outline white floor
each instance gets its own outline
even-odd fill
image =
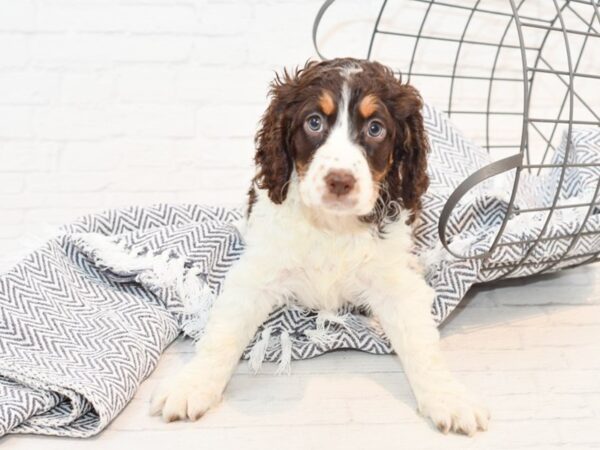
[[[250,375],[245,364],[241,364],[228,389],[223,403],[198,422],[166,424],[147,414],[149,396],[159,381],[182,365],[190,357],[191,345],[187,342],[177,342],[170,348],[152,377],[145,382],[131,403],[106,431],[93,439],[85,440],[14,436],[0,440],[0,449],[54,450],[83,449],[234,449],[238,450],[267,449],[480,449],[573,449],[600,448],[600,264],[536,278],[527,282],[512,281],[475,290],[442,328],[443,345],[449,362],[459,377],[486,400],[493,417],[490,430],[473,438],[440,434],[415,413],[415,403],[399,363],[394,357],[368,355],[355,352],[339,352],[308,361],[294,362],[291,376],[274,376],[272,366],[257,376]]]

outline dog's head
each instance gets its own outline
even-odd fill
[[[257,150],[255,159],[258,171],[255,181],[260,188],[267,190],[271,201],[278,204],[285,201],[292,175],[295,171],[301,200],[305,206],[324,212],[339,215],[352,215],[378,224],[399,218],[400,209],[409,210],[411,220],[420,208],[420,200],[428,185],[426,167],[428,146],[421,116],[422,100],[416,89],[397,80],[390,69],[378,63],[345,58],[322,62],[310,62],[304,68],[291,73],[285,71],[273,81],[271,88],[271,103],[262,119],[262,126],[256,137]]]

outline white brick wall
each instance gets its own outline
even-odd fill
[[[312,21],[321,0],[303,0],[177,0],[1,0],[0,5],[0,267],[24,252],[30,236],[42,234],[43,230],[95,210],[123,205],[162,202],[201,202],[234,205],[242,202],[252,173],[253,136],[257,122],[265,106],[267,86],[275,69],[302,63],[314,55],[310,37]]]
[[[300,64],[315,56],[311,40],[312,21],[323,0],[0,0],[0,263],[24,250],[23,237],[37,234],[49,225],[64,223],[83,213],[116,206],[160,202],[194,202],[232,205],[242,203],[252,171],[253,137],[258,119],[265,108],[267,87],[275,70]],[[364,56],[380,0],[339,0],[325,18],[322,36],[327,56]],[[389,3],[390,13],[382,26],[411,30],[425,5],[421,2],[398,0]],[[420,42],[425,53],[426,70],[436,71],[449,54],[428,41]],[[411,51],[410,43],[400,45],[394,40],[388,59],[385,53],[387,39],[381,38],[375,55],[392,64]],[[481,89],[456,83],[456,93],[469,109],[482,103]],[[447,86],[434,78],[432,83],[420,86],[427,100],[444,101]],[[445,31],[462,26],[465,11],[435,19]],[[459,123],[466,130],[476,128],[470,136],[481,137],[481,130],[470,117]],[[507,110],[515,105],[512,94],[496,96],[503,102],[497,108]],[[470,59],[463,65],[467,71],[477,71],[479,66]],[[486,37],[487,27],[476,27]]]

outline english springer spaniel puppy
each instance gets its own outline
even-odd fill
[[[155,393],[151,407],[154,414],[161,413],[165,420],[197,419],[218,402],[245,348],[273,309],[292,301],[311,309],[336,311],[346,302],[368,308],[380,323],[401,360],[421,412],[443,432],[453,431],[470,435],[487,427],[489,415],[450,373],[440,351],[438,330],[430,312],[435,292],[425,283],[412,249],[412,226],[421,209],[421,197],[428,187],[427,164],[428,143],[423,126],[421,97],[416,89],[395,79],[392,71],[378,63],[346,58],[323,62],[309,62],[303,69],[278,75],[271,86],[271,100],[256,138],[256,173],[250,192],[245,236],[245,253],[229,272],[219,299],[215,302],[206,330],[197,347],[197,354],[178,375],[170,380]]]

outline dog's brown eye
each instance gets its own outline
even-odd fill
[[[314,133],[318,133],[322,131],[323,131],[323,121],[322,117],[318,114],[313,114],[306,119],[305,125],[305,129],[309,132]]]
[[[376,120],[372,120],[368,125],[367,130],[369,136],[373,138],[375,138],[382,139],[385,135],[385,131],[386,131],[382,123]]]

